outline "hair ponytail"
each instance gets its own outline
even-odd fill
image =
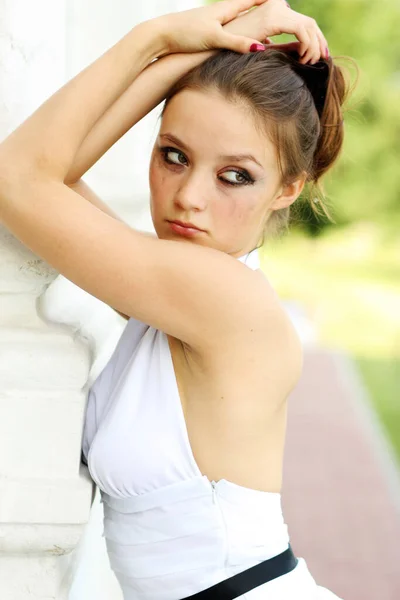
[[[323,110],[320,117],[321,129],[316,149],[314,154],[313,169],[314,180],[317,181],[331,168],[336,161],[340,153],[344,139],[344,121],[342,107],[348,95],[349,91],[346,87],[346,82],[342,70],[333,63],[331,58],[325,64],[328,69],[325,100]]]

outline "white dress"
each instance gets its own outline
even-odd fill
[[[89,390],[82,443],[82,454],[94,481],[99,488],[104,510],[104,533],[110,564],[121,586],[125,600],[181,600],[282,552],[288,547],[289,535],[282,515],[280,494],[265,492],[243,487],[224,479],[214,482],[201,473],[191,450],[167,337],[162,331],[130,318],[109,361]],[[244,594],[239,598],[252,600],[337,600],[337,596],[317,585],[308,570],[302,558],[293,571]],[[253,269],[259,269],[258,250],[237,259]]]

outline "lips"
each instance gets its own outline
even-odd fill
[[[170,227],[174,234],[188,238],[192,238],[199,235],[205,232],[197,227],[189,227],[187,223],[184,225],[179,224],[183,222],[180,222],[173,221],[169,223]]]
[[[173,221],[169,221],[171,222],[186,228],[195,229],[200,231],[204,231],[203,230],[193,224],[189,223],[185,223],[177,220]]]

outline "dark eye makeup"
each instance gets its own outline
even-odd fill
[[[181,151],[176,148],[172,147],[165,146],[159,148],[162,158],[165,163],[179,167],[180,166],[184,166],[187,164],[187,160],[185,156]],[[246,185],[251,185],[255,183],[254,179],[247,170],[237,169],[230,168],[227,172],[233,172],[238,174],[242,179],[242,181],[233,182],[223,178],[219,177],[220,181],[227,185],[236,187]],[[173,161],[168,158],[168,154],[171,153],[179,155],[179,163]],[[185,162],[181,162],[180,157],[183,157]]]

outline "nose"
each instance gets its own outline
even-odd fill
[[[205,188],[205,175],[200,173],[195,174],[194,172],[191,173],[186,173],[181,179],[177,190],[174,196],[174,204],[183,211],[190,213],[190,211],[204,211],[207,205],[207,194]]]

